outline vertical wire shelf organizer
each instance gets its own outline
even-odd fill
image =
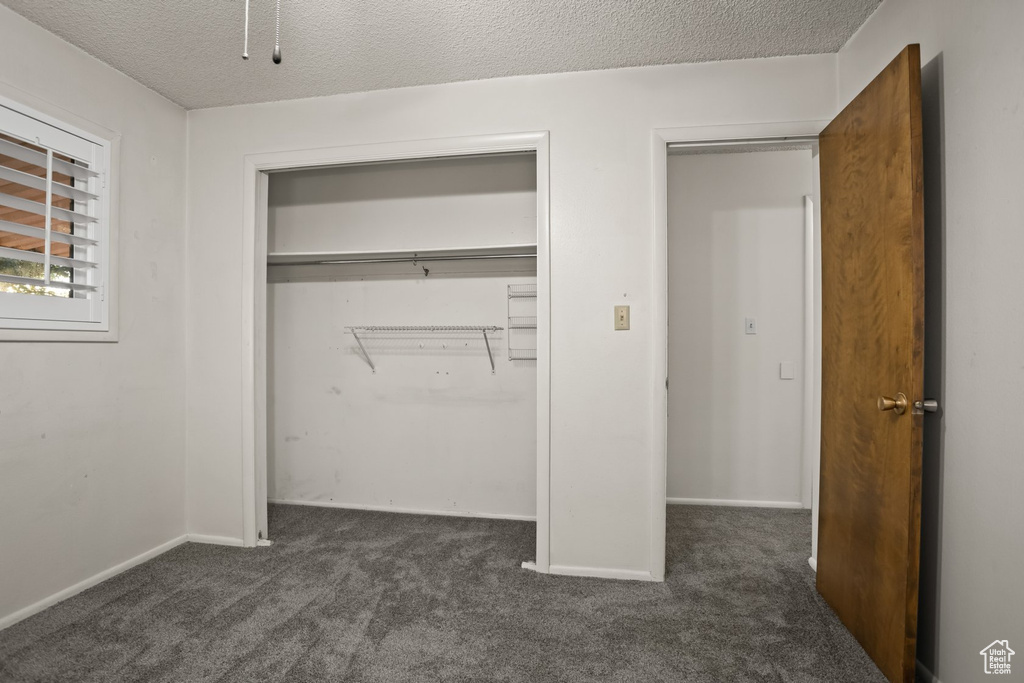
[[[536,312],[537,284],[509,284],[508,289],[508,337],[507,344],[509,360],[537,360],[536,340],[537,320]],[[534,311],[534,315],[519,315],[530,310]],[[532,343],[526,344],[527,340]]]

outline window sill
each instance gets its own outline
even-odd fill
[[[56,330],[34,329],[0,329],[0,343],[7,342],[39,342],[114,343],[119,342],[119,336],[116,329],[102,330]]]

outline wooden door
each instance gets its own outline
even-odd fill
[[[924,307],[923,202],[919,47],[911,44],[820,134],[822,265],[822,417],[817,588],[890,681],[914,681],[918,586],[922,438],[922,413],[913,403],[922,400]]]

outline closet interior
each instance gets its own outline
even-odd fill
[[[536,514],[537,405],[537,172],[534,152],[389,162],[276,172],[269,176],[267,299],[267,487],[269,502],[423,513],[534,519]]]

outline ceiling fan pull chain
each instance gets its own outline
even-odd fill
[[[276,65],[281,63],[280,34],[280,0],[276,0],[276,13],[275,36],[275,45],[273,53],[273,61]]]
[[[245,0],[245,12],[244,35],[244,45],[242,58],[247,61],[249,57],[248,52],[249,22],[249,16],[250,0]]]

